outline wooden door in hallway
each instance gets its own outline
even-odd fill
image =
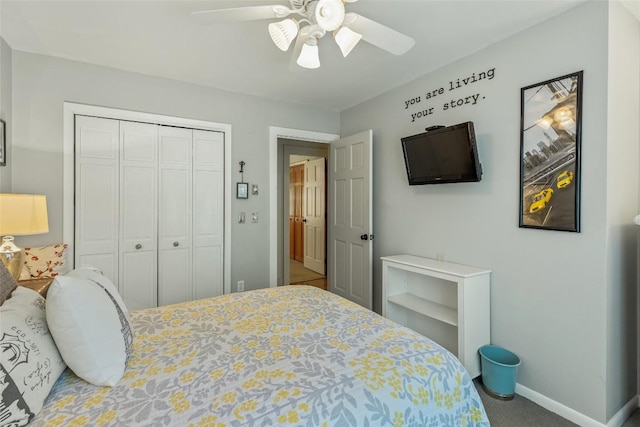
[[[290,166],[290,179],[289,222],[289,231],[290,253],[290,258],[302,262],[304,261],[304,238],[303,215],[303,202],[304,180],[304,164]]]

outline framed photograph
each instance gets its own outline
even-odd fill
[[[574,73],[525,87],[521,89],[520,194],[520,227],[576,232],[580,232],[580,153],[583,71]]]
[[[240,199],[247,199],[248,197],[248,188],[249,184],[248,183],[240,182],[242,183],[237,183],[237,193],[236,197]]]
[[[6,150],[6,124],[4,120],[0,119],[0,166],[5,166],[6,164],[6,159],[7,155]]]

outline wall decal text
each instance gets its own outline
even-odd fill
[[[409,109],[412,107],[420,107],[418,111],[411,112],[411,122],[434,114],[434,111],[444,111],[469,105],[476,105],[482,100],[487,98],[480,93],[475,93],[463,96],[451,96],[458,93],[449,94],[450,92],[465,88],[478,82],[492,80],[495,76],[496,67],[487,70],[451,80],[446,84],[436,88],[427,91],[420,95],[412,97],[404,101],[404,109]],[[417,105],[423,102],[432,101],[436,98],[443,101],[439,110],[436,106],[425,105]]]

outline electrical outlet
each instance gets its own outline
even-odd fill
[[[252,223],[257,223],[258,221],[258,214],[257,212],[253,212],[252,214],[251,212],[251,219]]]
[[[238,217],[238,223],[242,224],[245,223],[245,212],[239,212]]]
[[[253,195],[258,195],[259,193],[258,189],[258,185],[254,184],[252,184],[251,193]]]
[[[244,291],[244,280],[241,280],[237,282],[237,291],[240,292]]]

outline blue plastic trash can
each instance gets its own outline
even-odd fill
[[[510,400],[514,398],[517,373],[517,369],[521,362],[518,356],[505,348],[495,345],[485,345],[480,348],[479,352],[481,359],[481,372],[483,386],[486,392],[491,396],[499,399]]]

